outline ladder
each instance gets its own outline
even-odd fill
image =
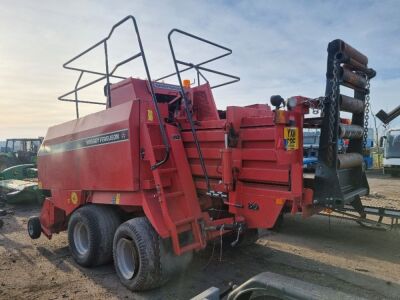
[[[201,225],[202,215],[188,160],[187,160],[183,143],[177,127],[169,124],[165,124],[169,146],[171,150],[171,154],[167,162],[157,168],[152,169],[156,191],[164,221],[170,234],[174,251],[178,255],[182,254],[191,250],[205,247],[206,243],[202,233]],[[154,122],[147,122],[144,126],[144,146],[146,157],[149,161],[151,165],[155,165],[165,150],[165,145],[160,143],[160,128],[158,123]],[[167,188],[163,184],[162,178],[169,178],[171,183]]]
[[[209,82],[202,72],[212,73],[229,79],[228,81],[212,86],[211,89],[238,82],[240,78],[236,76],[205,67],[204,65],[232,54],[232,50],[226,47],[213,42],[190,33],[177,29],[172,29],[168,35],[168,39],[171,53],[175,68],[175,72],[157,79],[156,81],[162,80],[170,77],[176,75],[178,81],[186,115],[188,121],[190,126],[197,152],[198,152],[199,160],[204,176],[208,192],[208,194],[212,194],[209,178],[205,162],[197,135],[195,125],[190,108],[190,104],[182,83],[181,73],[194,69],[197,74],[197,84],[200,85],[201,78],[202,79],[209,84]],[[187,38],[199,41],[223,51],[225,53],[196,64],[192,62],[183,61],[177,58],[174,47],[172,37],[175,34],[179,34]],[[184,66],[184,69],[180,70],[180,66]]]

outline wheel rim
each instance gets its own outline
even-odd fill
[[[89,235],[87,227],[84,223],[80,222],[79,222],[75,225],[73,235],[75,247],[77,251],[80,255],[85,255],[89,250]]]
[[[33,236],[34,231],[32,221],[30,222],[28,222],[28,232],[30,236]]]
[[[116,249],[117,259],[117,265],[120,272],[123,277],[128,280],[132,279],[135,274],[136,269],[137,265],[136,260],[136,250],[133,241],[129,240],[125,238],[121,238],[117,243]]]

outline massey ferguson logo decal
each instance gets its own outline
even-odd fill
[[[181,91],[181,89],[179,85],[175,85],[163,83],[157,82],[153,82],[152,84],[154,88],[164,89],[176,91]]]
[[[38,156],[58,153],[80,149],[82,149],[96,146],[110,144],[129,140],[128,129],[124,129],[117,131],[103,134],[89,137],[68,142],[58,144],[50,145],[46,145],[46,143],[43,143],[38,153]]]
[[[91,146],[116,142],[119,141],[126,140],[128,137],[128,132],[129,131],[125,130],[123,131],[117,132],[100,136],[84,139],[84,143],[86,147]]]

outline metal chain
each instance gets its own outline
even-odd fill
[[[321,111],[322,112],[324,108],[324,102],[326,98],[327,97],[322,96],[321,97],[313,98],[306,99],[305,102],[312,111],[313,114],[317,114]]]
[[[333,158],[334,154],[333,155],[334,146],[336,143],[334,132],[335,123],[336,117],[336,101],[338,97],[338,88],[339,82],[338,77],[339,67],[340,63],[335,59],[333,63],[333,71],[332,88],[330,100],[329,111],[329,142],[330,144],[328,148],[328,159],[330,164],[334,164],[337,162],[333,162]]]
[[[365,97],[365,106],[364,121],[364,125],[363,144],[363,149],[365,150],[367,145],[368,131],[369,115],[370,109],[369,111],[370,103],[370,81],[367,75],[366,77],[367,83],[366,85],[367,93]]]
[[[325,106],[325,102],[327,98],[325,97],[320,97],[320,99],[318,107],[321,113],[321,117],[325,116],[324,115]]]

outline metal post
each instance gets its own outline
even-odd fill
[[[111,91],[109,77],[109,70],[108,55],[107,46],[107,42],[105,39],[104,44],[105,58],[106,74],[106,78],[107,84],[106,82],[107,95],[107,99],[108,107],[111,107]]]
[[[78,120],[79,118],[79,109],[78,92],[78,86],[83,75],[83,71],[82,71],[79,76],[75,86],[75,98],[76,114]]]

